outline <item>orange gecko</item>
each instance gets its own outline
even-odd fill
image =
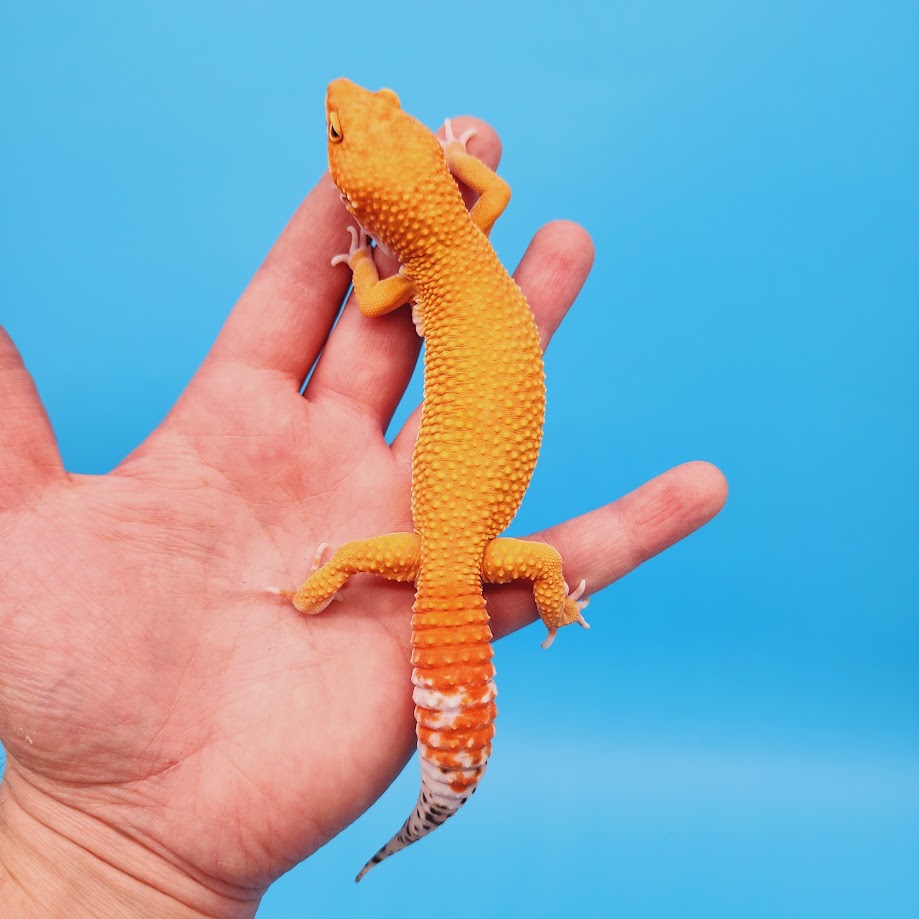
[[[586,626],[582,616],[584,581],[569,595],[558,552],[549,545],[498,536],[514,518],[531,478],[541,442],[545,404],[544,370],[535,321],[523,294],[502,265],[486,237],[511,198],[508,184],[464,149],[466,137],[455,139],[447,122],[445,143],[403,110],[393,91],[369,92],[344,78],[329,84],[326,105],[330,173],[348,210],[363,229],[353,230],[351,252],[332,261],[350,265],[358,307],[366,317],[380,316],[411,301],[417,328],[426,341],[422,420],[413,458],[411,506],[415,531],[347,542],[296,591],[283,591],[304,614],[320,613],[353,573],[371,572],[416,586],[412,618],[412,674],[422,786],[415,808],[396,835],[372,857],[357,876],[358,882],[374,865],[421,838],[458,811],[475,790],[490,754],[496,713],[493,656],[483,585],[526,579],[532,581],[537,610],[548,628],[547,647],[559,627],[576,622]],[[364,231],[399,258],[401,273],[380,281]],[[456,179],[480,196],[468,212]]]

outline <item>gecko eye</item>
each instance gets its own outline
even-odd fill
[[[342,135],[340,120],[337,112],[329,112],[329,138],[332,143],[340,143],[343,139],[343,133]]]

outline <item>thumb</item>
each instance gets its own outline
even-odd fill
[[[53,431],[31,376],[26,369],[18,351],[4,328],[0,325],[0,509],[5,509],[21,502],[28,492],[62,478],[65,474]]]

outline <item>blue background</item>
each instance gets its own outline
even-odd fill
[[[545,654],[535,627],[500,644],[501,714],[496,752],[473,808],[354,888],[352,874],[402,820],[416,793],[414,762],[371,812],[270,890],[258,917],[399,916],[436,903],[439,917],[519,912],[534,916],[915,916],[919,914],[919,590],[917,582],[917,310],[919,299],[919,6],[904,2],[566,2],[557,6],[327,3],[163,2],[87,2],[7,4],[0,39],[3,135],[0,218],[1,319],[17,341],[46,401],[69,468],[90,473],[110,469],[163,417],[206,352],[229,309],[296,205],[324,167],[323,94],[330,77],[397,89],[406,108],[431,125],[464,111],[487,118],[502,135],[513,202],[493,235],[499,252],[513,265],[536,227],[551,217],[571,217],[588,227],[597,245],[596,270],[549,353],[550,415],[540,468],[513,532],[524,533],[604,503],[679,461],[705,457],[723,468],[733,489],[725,512],[709,527],[593,599],[591,633],[566,634]]]

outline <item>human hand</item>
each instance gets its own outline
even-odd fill
[[[408,658],[411,586],[358,578],[325,614],[305,619],[263,586],[301,582],[316,546],[411,528],[408,475],[418,413],[389,445],[383,435],[412,372],[420,348],[408,309],[369,321],[351,303],[332,329],[350,274],[328,263],[341,248],[346,214],[327,176],[304,201],[233,312],[204,364],[163,424],[108,476],[68,475],[30,378],[5,333],[0,334],[0,734],[9,756],[0,794],[0,915],[35,915],[252,916],[267,885],[353,821],[382,793],[413,752],[414,734]],[[724,478],[706,463],[673,469],[611,505],[538,535],[560,549],[567,569],[597,591],[717,514],[725,498]],[[587,276],[592,250],[583,229],[558,222],[538,233],[516,271],[546,344]],[[532,592],[524,585],[489,598],[496,636],[533,620]],[[495,166],[499,149],[495,135],[480,124],[470,150]],[[318,356],[318,364],[302,397],[300,386]]]

